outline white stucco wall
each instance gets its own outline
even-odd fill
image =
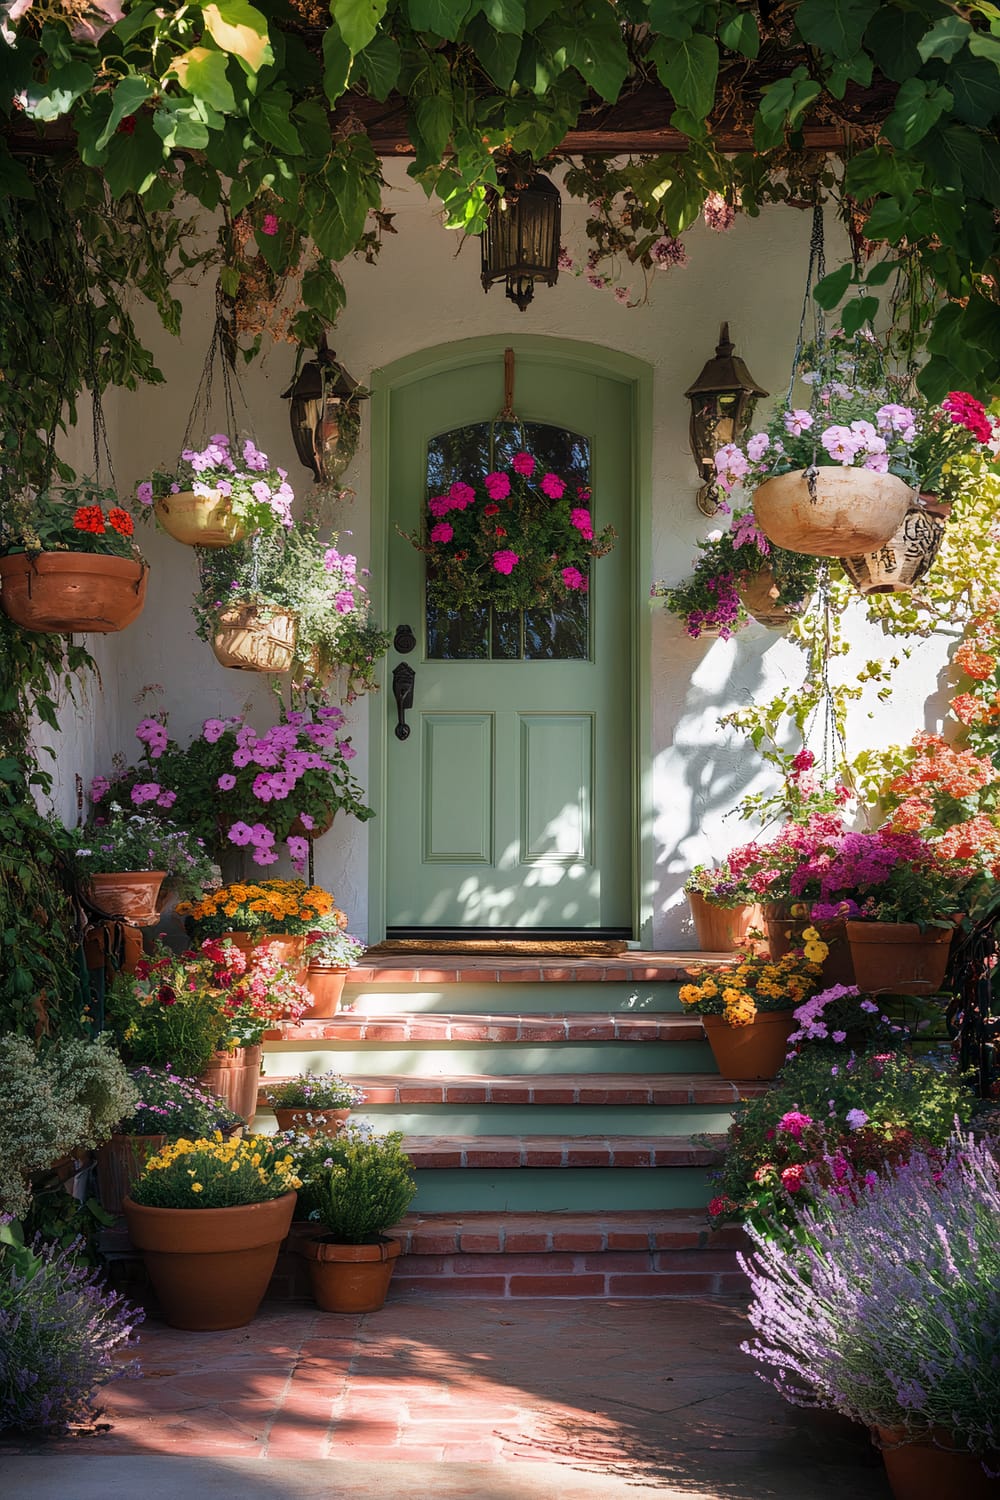
[[[687,572],[697,541],[712,526],[695,507],[696,476],[687,441],[688,405],[682,393],[713,351],[723,319],[759,383],[777,394],[786,388],[803,295],[810,226],[808,216],[789,209],[771,209],[756,220],[740,219],[726,236],[695,227],[686,237],[691,262],[686,268],[655,275],[648,305],[630,310],[569,272],[551,289],[540,288],[528,312],[520,314],[497,287],[485,296],[479,282],[478,246],[444,229],[439,215],[397,161],[387,163],[387,209],[396,214],[397,235],[388,235],[377,267],[352,262],[344,268],[350,300],[330,343],[357,379],[400,357],[447,341],[508,331],[584,339],[648,362],[654,374],[652,576],[677,581]],[[719,715],[800,676],[802,656],[776,634],[754,625],[733,642],[687,640],[677,621],[657,608],[642,616],[652,644],[652,804],[654,811],[654,945],[691,945],[681,884],[692,862],[725,851],[746,836],[744,827],[724,815],[755,778],[754,758],[740,738],[724,738],[715,727]],[[207,647],[195,638],[187,602],[195,586],[195,555],[151,529],[141,538],[152,564],[147,607],[135,626],[101,644],[104,690],[95,700],[97,729],[85,704],[60,753],[61,798],[78,768],[85,777],[106,767],[113,747],[133,754],[137,696],[147,684],[160,684],[172,732],[182,740],[206,718],[252,705],[260,728],[273,716],[266,686],[218,666]],[[177,454],[207,346],[213,303],[209,289],[190,290],[183,337],[173,341],[147,324],[167,385],[109,398],[117,478],[125,488]],[[241,376],[255,439],[301,488],[309,481],[295,457],[281,398],[293,364],[292,347],[280,344]],[[851,747],[905,738],[926,722],[925,698],[945,656],[940,641],[918,646],[900,674],[892,705],[869,719],[867,705],[854,715]],[[316,878],[334,892],[358,935],[366,934],[368,899],[367,828],[340,818],[316,850]],[[337,522],[364,563],[369,551],[370,445],[367,421],[357,458],[344,479],[358,498],[341,506]],[[387,710],[382,699],[359,702],[350,712],[361,780],[365,783],[368,714]],[[564,202],[564,242],[579,261],[585,257],[584,203]],[[864,656],[890,653],[878,633],[858,646]],[[840,245],[828,246],[828,262],[837,264]],[[651,579],[641,578],[637,587],[644,600]],[[390,606],[382,623],[396,624]]]

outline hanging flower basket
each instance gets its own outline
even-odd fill
[[[109,554],[60,551],[29,555],[23,552],[0,557],[0,607],[22,629],[57,634],[117,632],[132,623],[144,608],[148,570],[143,562]]]
[[[170,536],[182,544],[212,549],[228,546],[242,539],[247,533],[247,525],[233,516],[230,498],[215,490],[203,495],[190,490],[183,490],[175,494],[168,494],[155,501],[155,514],[160,527]]]
[[[736,586],[743,608],[759,623],[772,628],[782,628],[804,613],[811,598],[811,594],[794,603],[784,604],[779,602],[780,588],[773,572],[768,567],[754,574],[746,573],[737,575]]]
[[[799,470],[768,479],[754,491],[753,508],[759,526],[771,542],[790,551],[837,558],[876,551],[887,543],[901,526],[913,498],[913,490],[895,475],[850,467],[823,466]]]
[[[950,507],[924,501],[908,509],[901,526],[885,545],[876,551],[856,556],[845,556],[840,559],[841,566],[861,595],[906,593],[927,574],[937,555],[944,534],[945,520]]]
[[[290,611],[278,610],[263,612],[254,604],[237,603],[219,612],[212,640],[212,648],[217,660],[225,667],[264,673],[288,672],[293,662],[297,626],[295,617]]]

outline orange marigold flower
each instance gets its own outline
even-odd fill
[[[83,531],[96,534],[103,533],[105,530],[103,510],[98,506],[78,507],[74,517],[74,528]]]
[[[954,662],[970,677],[977,680],[985,680],[993,676],[996,670],[997,662],[995,657],[980,649],[971,641],[964,641],[955,653]]]
[[[127,537],[132,535],[134,531],[134,523],[128,512],[118,506],[109,511],[108,520],[111,526],[120,534]]]

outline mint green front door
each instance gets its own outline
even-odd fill
[[[390,631],[409,624],[416,640],[412,650],[390,649],[388,677],[403,662],[415,672],[407,738],[396,737],[397,707],[389,690],[380,707],[387,716],[386,911],[388,932],[418,929],[493,932],[509,929],[632,933],[632,790],[630,618],[632,399],[628,382],[553,365],[539,351],[517,353],[514,424],[493,421],[502,398],[502,348],[493,357],[399,385],[390,395],[388,620]],[[595,530],[611,522],[619,534],[614,551],[591,566],[590,590],[556,609],[454,616],[425,607],[423,556],[398,533],[420,531],[427,500],[457,479],[480,484],[487,469],[509,467],[509,458],[522,446],[535,453],[544,468],[590,486]]]

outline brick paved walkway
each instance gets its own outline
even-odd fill
[[[433,1466],[451,1494],[475,1500],[542,1493],[514,1479],[540,1465],[556,1465],[560,1495],[655,1493],[759,1500],[884,1500],[889,1491],[866,1435],[835,1420],[794,1411],[758,1380],[738,1345],[748,1330],[741,1309],[730,1300],[397,1302],[367,1317],[329,1315],[310,1307],[266,1306],[250,1327],[227,1333],[185,1334],[148,1320],[139,1351],[144,1375],[107,1388],[105,1430],[39,1445],[0,1443],[0,1492],[15,1494],[51,1494],[51,1500],[73,1500],[74,1490],[56,1479],[55,1456],[73,1454],[73,1473],[83,1480],[91,1456],[162,1455],[219,1461],[331,1460],[330,1479],[339,1462]],[[335,1498],[395,1492],[414,1500],[423,1488],[346,1487],[346,1480],[328,1491]],[[135,1494],[134,1488],[109,1486],[102,1476],[102,1495]],[[234,1477],[232,1496],[248,1493]],[[52,1488],[38,1482],[48,1472]]]

